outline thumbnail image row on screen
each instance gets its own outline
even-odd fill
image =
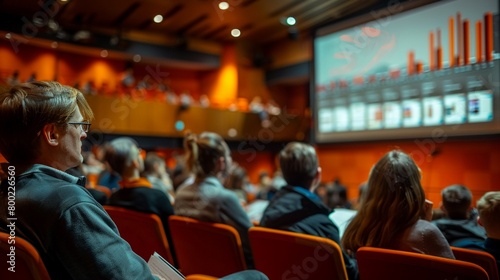
[[[447,125],[486,122],[493,121],[493,92],[488,90],[466,93],[460,93],[416,99],[412,99],[379,103],[369,103],[369,104],[358,102],[352,103],[348,106],[324,107],[318,109],[318,131],[324,133],[342,131],[353,131],[383,129],[410,128],[425,126]]]

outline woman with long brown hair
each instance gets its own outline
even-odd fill
[[[432,206],[426,203],[425,194],[420,182],[420,170],[413,160],[406,154],[397,150],[393,150],[381,158],[372,169],[369,177],[367,190],[363,193],[362,205],[357,214],[347,227],[342,239],[343,248],[352,254],[356,252],[360,247],[367,246],[415,252],[449,258],[455,258],[446,240],[437,227],[422,218],[428,217]]]

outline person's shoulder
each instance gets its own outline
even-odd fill
[[[419,219],[415,224],[415,228],[421,231],[432,231],[439,230],[435,224],[429,221],[423,219]]]
[[[420,219],[415,223],[414,230],[422,236],[426,238],[430,238],[434,239],[435,238],[444,238],[442,232],[436,225],[431,222],[430,222],[426,220]]]

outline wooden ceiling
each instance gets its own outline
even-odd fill
[[[24,27],[27,23],[34,23],[40,32],[47,30],[64,34],[84,30],[108,34],[147,34],[154,36],[175,38],[179,40],[194,39],[217,42],[223,42],[231,40],[246,40],[258,45],[265,45],[289,37],[291,33],[307,33],[312,27],[341,18],[373,5],[379,1],[371,0],[226,0],[230,7],[224,11],[218,9],[219,0],[69,0],[65,2],[58,0],[0,0],[0,22],[3,28],[13,19],[21,19]],[[283,24],[283,19],[291,15],[296,18],[297,24],[292,28]],[[230,33],[233,28],[241,29],[241,38],[232,38]],[[152,18],[158,14],[163,16],[163,22],[155,23]],[[53,18],[50,25],[46,19]]]

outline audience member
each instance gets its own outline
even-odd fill
[[[478,225],[477,220],[475,215],[471,215],[472,207],[472,194],[468,188],[462,185],[451,185],[442,190],[442,202],[441,209],[444,214],[443,218],[432,221],[441,231],[451,246],[454,246],[454,242],[459,242],[463,239],[470,239],[480,241],[484,241],[486,237],[485,229],[482,226]]]
[[[321,200],[323,204],[327,206],[328,204],[327,188],[327,184],[324,182],[322,182],[318,184],[318,185],[313,191]]]
[[[195,182],[190,185],[179,189],[176,193],[176,201],[174,208],[176,215],[185,216],[208,222],[223,223],[233,226],[239,233],[245,253],[247,263],[251,268],[253,265],[249,243],[248,234],[248,230],[252,225],[251,221],[241,205],[236,194],[231,191],[224,188],[222,184],[225,179],[228,175],[232,162],[229,148],[223,139],[217,134],[210,132],[204,132],[198,136],[191,134],[187,135],[185,141],[187,156],[187,165],[189,169],[195,176]]]
[[[319,197],[312,192],[320,182],[321,178],[321,169],[319,166],[317,156],[313,147],[309,145],[296,142],[291,142],[279,154],[280,167],[287,185],[282,188],[278,191],[265,210],[261,220],[260,225],[266,227],[313,235],[328,238],[339,244],[339,232],[337,227],[329,218],[330,210],[321,201]],[[357,279],[357,269],[355,263],[345,254],[344,259],[349,277],[349,279]]]
[[[0,95],[0,152],[16,170],[16,217],[15,228],[17,236],[25,238],[37,249],[52,279],[153,279],[147,264],[131,250],[129,245],[120,237],[115,225],[100,204],[96,202],[84,187],[85,180],[69,175],[65,171],[82,163],[81,147],[93,115],[89,106],[81,93],[75,89],[55,82],[34,82],[15,86]],[[0,207],[0,229],[7,230],[6,226],[12,222],[8,220],[7,207]],[[7,205],[7,184],[3,184],[0,193],[1,205]]]
[[[500,272],[500,224],[499,220],[500,214],[500,191],[486,193],[477,203],[477,207],[479,216],[478,219],[479,224],[483,226],[487,235],[486,241],[474,241],[469,239],[459,242],[454,246],[470,249],[478,250],[487,252],[493,255],[496,259],[499,272]]]
[[[26,82],[35,82],[37,80],[36,75],[36,74],[37,73],[33,72],[32,73],[28,79],[27,78]]]
[[[95,201],[84,187],[85,180],[63,172],[81,164],[83,160],[81,153],[82,140],[86,138],[93,114],[82,93],[75,89],[55,82],[38,82],[19,84],[0,94],[0,152],[9,163],[2,166],[11,166],[15,172],[16,191],[15,234],[31,243],[39,253],[51,279],[159,279],[151,273],[145,261],[133,252],[128,243],[121,238],[115,225],[101,205]],[[227,280],[260,279],[264,280],[268,277],[257,271],[245,271],[221,278]],[[6,232],[12,229],[7,226],[14,223],[7,207],[0,207],[0,230]],[[0,205],[8,205],[8,181],[3,180],[0,186]]]
[[[210,107],[210,100],[208,96],[204,94],[202,94],[199,98],[199,103],[201,107],[206,108]]]
[[[89,80],[84,84],[82,89],[82,93],[90,95],[96,95],[97,93],[97,89],[93,80]]]
[[[287,183],[285,179],[283,177],[282,171],[279,169],[274,172],[273,177],[271,181],[271,186],[276,190],[278,190],[287,185]]]
[[[19,75],[19,71],[17,70],[15,70],[10,77],[8,77],[6,81],[9,86],[14,86],[20,83]]]
[[[173,170],[172,175],[172,179],[173,185],[175,192],[176,192],[184,187],[185,187],[194,183],[195,181],[195,177],[191,171],[189,169],[187,165],[185,155],[176,155],[175,157],[176,161],[176,165]],[[184,146],[186,146],[186,143],[184,143]]]
[[[261,113],[265,109],[260,96],[255,96],[251,101],[249,105],[249,108],[250,112],[257,113]]]
[[[179,96],[179,102],[181,110],[186,110],[190,108],[190,107],[193,103],[193,99],[189,92],[190,91],[183,91]]]
[[[281,113],[281,109],[279,105],[272,99],[270,99],[265,106],[265,110],[271,115],[278,115]]]
[[[125,89],[131,90],[130,89],[134,87],[135,81],[134,72],[132,67],[128,67],[130,68],[127,68],[123,74],[123,75],[120,82],[121,82],[121,86]]]
[[[333,209],[336,208],[340,208],[351,209],[351,204],[347,197],[347,188],[343,185],[341,184],[339,179],[335,179],[331,187],[327,189],[328,191],[329,202],[328,206]]]
[[[257,193],[256,198],[258,199],[265,200],[269,200],[273,197],[277,190],[273,187],[272,183],[272,179],[267,171],[261,171],[259,175],[259,180]]]
[[[362,203],[362,198],[367,188],[367,182],[364,182],[360,184],[358,188],[358,197],[352,200],[351,201],[352,209],[359,210],[359,208]]]
[[[363,196],[362,204],[357,214],[347,227],[342,239],[343,248],[353,255],[361,246],[367,246],[415,252],[442,257],[454,259],[454,256],[447,241],[437,227],[428,221],[421,219],[423,217],[430,221],[432,214],[432,204],[425,200],[425,194],[420,182],[420,170],[413,160],[406,154],[397,150],[393,150],[381,158],[372,169],[369,176],[368,187]]]
[[[145,159],[144,164],[144,169],[141,175],[147,179],[151,183],[153,188],[163,191],[169,198],[173,204],[174,198],[174,194],[172,181],[167,170],[166,164],[164,159],[154,152],[148,152]]]
[[[351,210],[352,206],[351,202],[347,199],[347,188],[341,184],[338,178],[334,180],[333,184],[329,185],[327,189],[328,204],[326,205],[331,209],[335,209],[328,217],[338,226],[339,230],[339,235],[341,239],[348,225],[354,216],[356,215],[357,211]]]
[[[105,143],[92,148],[95,153],[96,159],[104,164],[104,168],[99,175],[97,181],[97,185],[103,186],[108,188],[112,192],[116,191],[116,190],[120,189],[119,183],[121,179],[120,175],[112,170],[105,158],[106,151],[109,144],[110,143],[106,142]]]
[[[247,197],[246,186],[249,182],[247,173],[245,169],[235,164],[230,171],[229,175],[224,183],[224,187],[229,190],[233,191],[238,197],[243,206],[247,204]]]
[[[161,219],[167,238],[171,238],[168,223],[168,216],[175,214],[167,194],[160,190],[154,189],[151,183],[145,177],[140,177],[140,173],[144,168],[144,163],[137,144],[132,138],[122,137],[111,141],[107,148],[105,157],[111,168],[121,176],[120,189],[112,194],[109,200],[109,205],[122,207],[138,211],[156,214]],[[175,257],[174,252],[171,254]]]

